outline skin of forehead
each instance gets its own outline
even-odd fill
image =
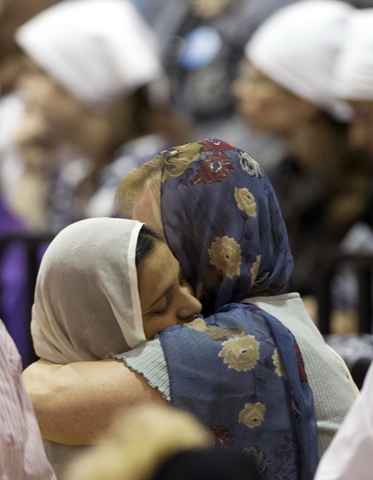
[[[153,230],[164,238],[163,228],[159,220],[161,218],[160,209],[160,198],[156,199],[152,200],[151,194],[148,189],[144,189],[135,196],[133,205],[132,218],[145,224],[152,228]],[[154,211],[154,208],[159,208],[157,215]],[[156,203],[157,205],[153,204]]]

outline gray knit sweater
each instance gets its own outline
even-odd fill
[[[251,303],[269,313],[283,323],[293,334],[301,350],[310,385],[313,392],[318,431],[319,450],[320,456],[324,453],[345,417],[354,400],[352,388],[344,367],[330,352],[318,330],[307,313],[298,293],[293,293],[284,295],[269,297],[259,297],[247,299],[242,303]],[[170,389],[167,368],[159,338],[157,338],[128,353],[112,357],[124,361],[128,367],[144,375],[150,385],[158,389],[163,398],[170,401]]]

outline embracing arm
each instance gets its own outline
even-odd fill
[[[110,423],[114,414],[121,409],[142,403],[151,402],[161,404],[167,404],[156,390],[149,386],[143,376],[127,368],[123,362],[111,359],[94,362],[84,362],[59,365],[43,360],[38,361],[26,369],[22,375],[29,395],[31,399],[43,438],[68,445],[86,445],[94,443],[97,437]]]

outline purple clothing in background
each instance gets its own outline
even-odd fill
[[[26,366],[30,348],[28,335],[30,318],[30,311],[28,313],[27,290],[26,252],[23,247],[15,242],[15,243],[6,247],[4,253],[0,259],[0,315],[16,345],[23,359],[24,368]],[[10,212],[3,200],[0,197],[0,239],[8,234],[15,233],[24,232],[26,228],[22,221]]]
[[[21,360],[16,348],[3,323],[0,320],[0,456],[1,460],[0,467],[0,479],[5,480],[57,480],[46,457],[41,436],[31,403],[21,377]]]

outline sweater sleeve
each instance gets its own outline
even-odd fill
[[[156,338],[150,341],[145,342],[137,348],[119,355],[110,354],[110,358],[121,360],[130,368],[136,372],[142,374],[148,382],[150,386],[158,390],[160,394],[165,400],[170,401],[170,387],[167,364],[164,355],[158,335]]]

